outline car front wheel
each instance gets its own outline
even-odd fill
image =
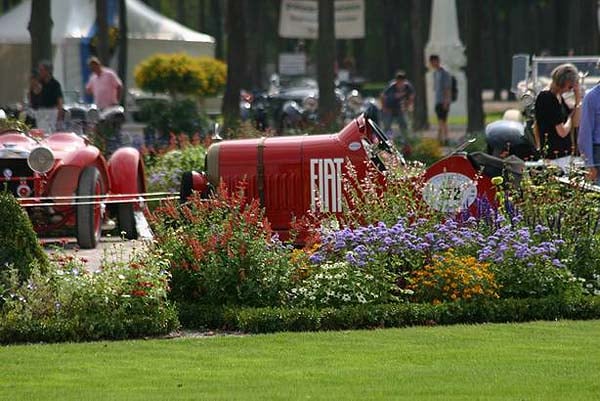
[[[96,167],[92,166],[87,166],[80,175],[77,191],[77,195],[81,198],[76,199],[79,204],[76,207],[76,235],[79,246],[84,249],[91,249],[95,248],[100,238],[101,233],[102,213],[103,209],[101,203],[93,203],[99,201],[99,197],[94,197],[105,193],[102,179],[100,173]]]

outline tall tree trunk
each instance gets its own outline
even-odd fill
[[[183,0],[177,0],[176,7],[176,20],[183,25],[187,24],[186,23],[186,12],[185,1]]]
[[[483,14],[481,0],[468,0],[466,7],[467,37],[467,64],[466,69],[467,83],[467,97],[468,121],[467,132],[476,132],[483,131],[484,127],[484,118],[482,96],[482,88],[481,84],[482,80],[481,65],[482,54],[481,39],[481,21]]]
[[[110,55],[109,50],[110,48],[108,26],[107,0],[96,0],[96,12],[97,34],[97,40],[96,47],[97,55],[103,65],[108,65],[110,61]]]
[[[336,115],[336,102],[334,90],[334,73],[335,55],[334,8],[334,0],[318,0],[318,31],[317,54],[318,85],[319,87],[319,118],[321,123],[327,125],[333,123]]]
[[[205,1],[203,0],[198,0],[198,4],[197,25],[197,30],[200,32],[204,32],[206,28],[205,14]]]
[[[118,73],[122,81],[123,85],[121,93],[121,104],[125,104],[126,100],[127,90],[128,87],[127,76],[128,30],[127,23],[127,13],[126,0],[119,0],[119,44]]]
[[[28,26],[31,38],[31,66],[37,68],[40,61],[45,60],[52,61],[52,51],[51,34],[53,23],[51,16],[51,7],[50,0],[32,0],[30,20]]]
[[[411,16],[412,63],[413,77],[413,82],[415,90],[415,97],[413,119],[413,130],[420,131],[429,128],[427,108],[427,94],[425,76],[426,71],[424,50],[425,32],[423,22],[427,17],[425,6],[422,0],[411,0],[410,12]]]
[[[235,0],[228,0],[227,5],[225,27],[226,25],[227,43],[227,62],[228,68],[226,89],[223,101],[223,113],[225,129],[234,128],[239,123],[240,113],[239,107],[240,93],[245,71],[245,22],[244,7],[240,7],[239,1]]]
[[[211,33],[214,36],[216,44],[215,53],[215,58],[220,59],[224,59],[223,38],[223,22],[221,4],[221,0],[211,0],[211,11],[210,16],[214,29]],[[236,4],[237,4],[237,0],[231,0]]]

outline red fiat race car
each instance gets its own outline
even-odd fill
[[[83,137],[71,132],[60,132],[45,136],[39,132],[25,133],[13,130],[0,131],[0,188],[10,191],[26,209],[37,233],[46,235],[57,232],[74,234],[81,248],[94,248],[100,238],[102,223],[108,208],[118,220],[119,227],[128,239],[136,237],[134,210],[139,207],[137,200],[138,195],[146,190],[143,160],[135,148],[120,148],[106,161],[100,150]]]
[[[187,172],[182,176],[181,200],[185,201],[195,190],[205,196],[223,180],[228,188],[235,188],[240,181],[247,181],[246,196],[259,200],[273,228],[285,238],[290,228],[293,217],[300,217],[309,210],[342,213],[343,198],[342,179],[346,171],[346,161],[350,161],[356,170],[358,176],[364,176],[369,163],[373,163],[385,177],[386,164],[390,158],[381,153],[392,154],[403,162],[403,157],[373,120],[361,115],[336,134],[292,136],[223,141],[210,146],[207,153],[204,172]],[[459,151],[431,166],[425,173],[425,189],[423,194],[419,194],[431,207],[444,212],[453,212],[465,207],[472,207],[476,198],[485,197],[494,202],[494,188],[489,179],[506,163],[501,159],[481,153],[469,155]]]

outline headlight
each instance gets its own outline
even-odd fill
[[[302,105],[304,110],[308,111],[309,112],[314,112],[317,110],[318,106],[318,101],[315,97],[309,96],[304,99]]]
[[[27,160],[29,167],[36,172],[41,173],[46,173],[53,167],[55,159],[53,153],[49,148],[41,146],[36,148],[31,151]]]

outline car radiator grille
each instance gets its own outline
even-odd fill
[[[13,195],[17,196],[17,189],[22,180],[13,180],[9,181],[5,178],[10,175],[13,179],[18,178],[22,178],[30,188],[33,194],[33,181],[34,173],[28,165],[26,159],[0,159],[0,190],[7,188]]]

